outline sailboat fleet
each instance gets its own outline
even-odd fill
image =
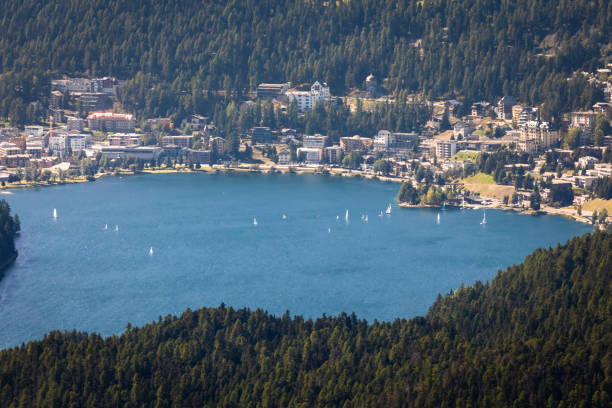
[[[384,214],[391,215],[393,205],[389,204],[384,212],[381,210],[379,214],[378,213],[379,217],[383,217]],[[479,225],[487,225],[486,210],[483,210],[483,217]],[[53,208],[52,216],[54,220],[58,218],[58,212],[56,208]],[[350,210],[346,209],[344,219],[348,224],[349,218],[349,211]],[[361,216],[362,221],[366,223],[369,221],[368,215],[365,214]],[[148,252],[149,256],[153,256],[154,252],[153,247],[150,247]],[[436,223],[440,224],[441,217],[439,212],[436,218]],[[254,216],[253,221],[253,226],[258,226],[258,221]],[[462,201],[461,209],[465,209],[465,201]],[[117,232],[119,231],[119,226],[115,225],[114,231]],[[108,224],[103,225],[106,232],[109,228]],[[284,214],[282,214],[282,219],[286,221],[287,216]],[[336,215],[336,220],[340,220],[340,216]],[[444,202],[442,210],[446,209]],[[328,233],[331,233],[331,228],[328,228]]]

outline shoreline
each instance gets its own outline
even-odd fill
[[[473,210],[485,209],[507,211],[511,211],[519,214],[535,216],[544,215],[551,215],[560,216],[578,222],[591,225],[591,218],[582,215],[578,215],[575,211],[560,209],[547,206],[543,206],[537,211],[530,208],[526,208],[502,205],[498,204],[487,205],[477,204],[467,204],[462,208]],[[404,208],[435,208],[439,209],[443,206],[438,205],[424,204],[411,204],[400,202],[397,207]],[[460,206],[449,205],[446,207],[450,208],[461,209]]]
[[[0,187],[0,194],[12,194],[10,190],[15,189],[33,188],[92,182],[103,177],[132,176],[142,174],[179,174],[184,173],[225,174],[241,173],[258,174],[291,174],[300,175],[304,174],[319,175],[327,175],[331,176],[399,183],[410,180],[400,177],[376,175],[358,170],[339,168],[326,168],[303,166],[277,165],[278,166],[242,164],[238,166],[227,167],[223,165],[205,165],[198,169],[192,169],[188,167],[170,168],[150,168],[135,172],[120,169],[112,172],[99,173],[94,176],[94,180],[89,180],[85,177],[69,178],[62,181],[48,182],[42,182],[38,181],[9,183]],[[576,210],[572,210],[543,206],[537,212],[529,208],[520,208],[512,206],[499,204],[484,205],[480,204],[467,204],[464,208],[473,209],[493,209],[507,211],[511,211],[522,214],[535,216],[543,214],[561,216],[580,223],[591,224],[590,216],[578,215]],[[400,202],[397,207],[404,208],[440,208],[440,205],[420,204],[410,204]],[[448,207],[460,208],[460,207],[448,205]]]

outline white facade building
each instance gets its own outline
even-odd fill
[[[49,149],[53,152],[65,156],[71,152],[74,153],[87,149],[91,143],[91,137],[89,134],[71,133],[54,133],[52,137],[49,140]]]
[[[323,149],[319,148],[302,148],[297,148],[297,154],[300,159],[307,163],[312,164],[317,164],[321,162],[323,157]]]
[[[317,148],[321,149],[325,147],[327,136],[323,136],[319,134],[317,134],[313,136],[304,136],[303,141],[303,147],[308,148]]]
[[[456,145],[457,146],[456,142],[439,140],[436,144],[436,155],[441,158],[449,158],[455,155],[457,151]]]
[[[286,95],[288,102],[295,100],[297,104],[298,111],[302,113],[313,109],[317,103],[322,103],[331,96],[330,93],[329,88],[325,82],[322,84],[317,81],[311,86],[310,91],[287,91]]]

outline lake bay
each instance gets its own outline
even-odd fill
[[[400,209],[394,205],[391,216],[379,215],[395,197],[400,184],[365,180],[303,175],[265,175],[160,174],[102,178],[96,182],[17,191],[3,196],[22,220],[22,234],[17,240],[19,256],[0,282],[0,349],[18,345],[56,329],[93,331],[106,335],[122,332],[128,322],[138,326],[168,314],[180,314],[188,307],[218,306],[222,302],[233,307],[261,308],[279,316],[287,310],[309,318],[355,312],[359,318],[386,320],[424,315],[439,293],[493,278],[498,270],[519,262],[536,248],[550,246],[589,231],[590,227],[556,216],[535,217],[500,211],[487,211],[487,226],[480,225],[483,211],[467,210]],[[55,207],[59,218],[51,216]],[[349,222],[343,217],[349,209]]]

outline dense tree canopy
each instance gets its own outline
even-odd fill
[[[46,406],[265,407],[375,407],[467,407],[471,406],[512,407],[542,406],[551,407],[583,406],[608,408],[612,401],[612,318],[612,236],[603,232],[572,239],[563,246],[537,250],[522,263],[499,273],[490,283],[476,282],[437,299],[425,317],[369,323],[347,314],[310,320],[291,316],[274,317],[262,311],[237,310],[224,306],[184,312],[179,318],[170,316],[141,328],[129,327],[123,335],[104,338],[94,334],[52,332],[43,340],[0,352],[0,405],[4,407]]]
[[[10,211],[10,206],[3,198],[0,202],[0,280],[3,275],[3,270],[7,265],[10,262],[14,259],[17,254],[14,240],[15,236],[20,230],[20,221],[18,215],[11,216]]]
[[[432,96],[465,97],[466,102],[512,94],[528,104],[544,102],[543,113],[546,118],[571,108],[587,107],[601,96],[601,91],[579,76],[569,83],[566,79],[575,70],[592,71],[604,62],[609,46],[612,23],[612,3],[607,0],[488,0],[463,1],[443,0],[366,0],[344,1],[304,0],[235,0],[224,2],[205,0],[148,0],[137,2],[126,0],[86,0],[43,2],[35,0],[5,0],[0,11],[0,32],[8,34],[0,37],[0,116],[23,112],[23,106],[47,92],[49,78],[60,74],[79,75],[110,75],[129,80],[119,98],[129,110],[152,116],[173,114],[212,113],[215,104],[212,95],[240,95],[262,82],[290,81],[296,84],[325,79],[336,94],[361,86],[368,73],[374,73],[388,92],[404,91]]]

